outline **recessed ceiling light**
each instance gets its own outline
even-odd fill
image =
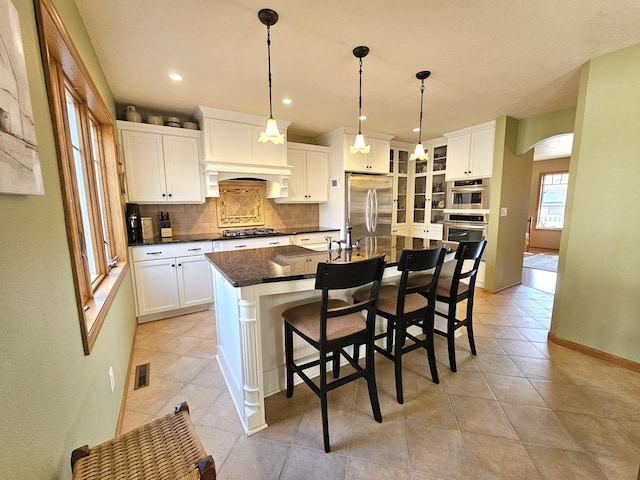
[[[292,100],[289,98],[283,98],[282,101],[283,104],[287,104],[288,105],[292,103]]]
[[[421,128],[417,127],[413,129],[413,132],[418,132],[421,130],[419,129]]]
[[[169,78],[175,81],[182,81],[182,76],[176,73],[170,73],[169,76]]]
[[[366,118],[366,115],[362,115],[357,118],[360,120],[366,120],[367,116]]]

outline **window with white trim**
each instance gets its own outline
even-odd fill
[[[538,206],[538,212],[536,225],[536,229],[558,230],[563,228],[569,176],[568,172],[541,173]]]

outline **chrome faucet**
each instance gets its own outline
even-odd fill
[[[352,226],[350,223],[349,219],[347,219],[346,230],[346,240],[344,241],[345,245],[345,250],[351,250],[353,245],[352,244]]]

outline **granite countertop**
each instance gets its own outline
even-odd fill
[[[365,244],[359,249],[336,251],[317,251],[294,245],[252,249],[238,251],[218,252],[206,254],[207,258],[232,286],[240,287],[264,283],[315,278],[318,262],[346,262],[362,260],[384,254],[387,267],[396,266],[403,248],[424,248],[424,239],[392,235],[387,237],[378,237],[373,244]],[[436,248],[444,243],[440,241],[429,241],[429,248]]]
[[[269,236],[282,236],[293,235],[303,233],[315,233],[322,232],[339,231],[341,228],[317,227],[294,227],[292,228],[277,229],[279,230],[272,235],[263,235],[236,237],[225,237],[220,233],[197,234],[189,235],[183,235],[161,238],[163,237],[155,237],[136,243],[129,243],[129,246],[139,246],[187,242],[210,241],[220,241],[235,240],[251,238],[259,238]]]

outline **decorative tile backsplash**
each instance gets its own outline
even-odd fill
[[[140,204],[141,217],[151,217],[153,223],[155,236],[159,236],[158,212],[162,211],[170,213],[173,236],[200,234],[221,234],[224,229],[241,227],[233,227],[218,224],[218,210],[220,203],[220,198],[208,198],[204,204],[192,204],[168,205],[164,204],[146,205]],[[264,203],[264,226],[276,229],[306,227],[316,229],[319,225],[319,204],[279,204],[270,199],[266,199]]]
[[[264,226],[264,204],[266,200],[266,190],[264,182],[242,182],[234,181],[232,182],[220,182],[220,195],[218,203],[218,224],[222,226],[233,227]]]

